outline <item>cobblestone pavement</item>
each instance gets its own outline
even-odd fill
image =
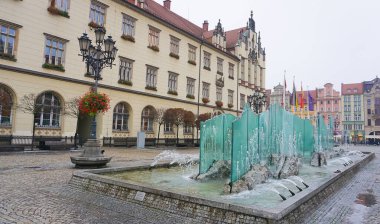
[[[322,205],[319,205],[318,209],[310,214],[306,215],[307,219],[303,223],[349,223],[366,223],[371,224],[380,223],[380,147],[376,146],[370,147],[354,147],[362,151],[368,151],[375,152],[376,156],[373,160],[359,171],[344,187],[324,201]]]
[[[116,223],[195,223],[191,218],[178,216],[174,214],[153,209],[147,209],[138,205],[89,192],[85,192],[72,188],[67,184],[75,170],[69,160],[69,156],[78,152],[24,152],[22,153],[0,153],[0,223]],[[302,223],[380,223],[380,151],[380,147],[356,147],[360,150],[376,152],[376,157],[373,161],[363,168],[340,190],[329,198],[313,212],[307,215],[307,219]],[[106,150],[106,154],[113,156],[110,167],[148,164],[152,162],[152,158],[163,150],[151,150],[119,149],[111,148]],[[198,153],[198,149],[180,149],[178,153]],[[378,200],[379,204],[373,204]]]

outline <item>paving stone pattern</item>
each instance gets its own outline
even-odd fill
[[[139,205],[94,193],[82,191],[71,187],[67,184],[75,170],[69,161],[69,157],[74,152],[30,152],[26,153],[0,153],[0,223],[123,223],[197,223],[192,218],[180,216],[172,213],[146,208]],[[374,160],[360,170],[346,186],[331,196],[304,220],[303,223],[380,223],[380,204],[376,204],[369,207],[356,203],[357,195],[365,193],[374,195],[375,199],[380,202],[380,147],[356,147],[362,150],[379,152]],[[106,149],[107,154],[113,156],[110,167],[143,165],[149,164],[152,160],[162,150],[149,150],[117,149]],[[181,153],[198,153],[197,148],[187,150],[176,150]],[[300,219],[297,223],[301,223]]]

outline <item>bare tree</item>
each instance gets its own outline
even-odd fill
[[[65,103],[65,107],[64,114],[74,118],[78,118],[80,114],[79,107],[79,105],[80,97],[76,97],[72,98],[68,101]]]
[[[178,145],[179,140],[178,135],[179,137],[179,126],[183,125],[184,124],[185,110],[181,108],[169,108],[171,109],[167,109],[165,114],[164,117],[165,122],[174,124],[175,126],[176,124],[177,132],[177,138],[176,140]]]
[[[165,113],[167,109],[165,108],[160,108],[156,109],[156,116],[154,117],[154,121],[158,123],[158,131],[157,144],[159,143],[160,137],[160,129],[161,125],[165,123]]]

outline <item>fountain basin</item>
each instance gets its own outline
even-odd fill
[[[304,188],[303,191],[297,193],[292,197],[287,196],[287,200],[285,202],[278,196],[278,202],[271,206],[260,206],[260,204],[244,204],[234,201],[205,196],[193,194],[192,192],[177,192],[155,184],[141,183],[131,180],[125,180],[114,177],[121,172],[132,172],[156,169],[148,166],[113,168],[75,172],[70,182],[70,185],[81,189],[106,195],[144,206],[166,211],[180,215],[195,218],[198,222],[209,223],[217,222],[236,223],[269,222],[274,223],[295,223],[302,219],[303,215],[312,210],[326,198],[346,183],[359,169],[370,161],[374,156],[373,152],[356,159],[355,163],[345,167],[341,166],[339,173],[331,172],[324,180],[311,184],[309,188]],[[168,167],[168,164],[159,164],[157,169]]]

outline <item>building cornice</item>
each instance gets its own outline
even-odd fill
[[[208,42],[203,39],[196,36],[184,30],[179,28],[155,15],[143,9],[142,9],[126,0],[111,0],[125,6],[130,9],[157,22],[186,36],[192,39],[200,44],[202,44],[212,49],[237,62],[241,61],[240,60],[237,56],[231,54],[220,49]]]
[[[52,79],[62,81],[70,82],[72,83],[85,85],[92,86],[94,85],[94,82],[77,79],[46,73],[37,71],[21,68],[11,66],[0,64],[0,70],[4,70],[21,73],[35,76],[40,77]],[[195,102],[191,102],[184,100],[172,98],[171,97],[161,96],[149,93],[133,90],[123,88],[104,84],[98,84],[98,87],[106,89],[140,95],[156,98],[167,100],[174,101],[182,103],[194,105],[199,105]],[[224,111],[237,112],[243,112],[240,110],[238,111],[226,108],[223,108]],[[204,105],[206,104],[200,104],[200,106],[211,108],[217,108],[216,106]]]

